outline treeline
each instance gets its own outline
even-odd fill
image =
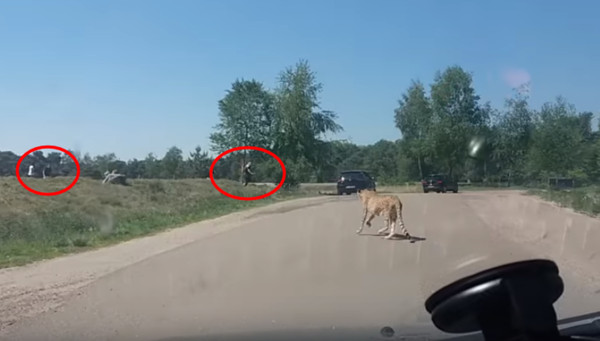
[[[82,157],[76,152],[71,151],[76,157],[79,162],[81,170],[81,176],[102,179],[105,171],[116,170],[130,178],[157,178],[168,179],[191,178],[205,178],[209,176],[209,170],[212,160],[199,146],[185,158],[182,150],[174,146],[170,148],[162,158],[157,158],[151,152],[146,158],[141,160],[135,159],[124,161],[118,159],[114,153],[91,157],[88,153]],[[29,165],[34,165],[34,176],[41,177],[43,168],[48,166],[51,170],[49,176],[61,176],[74,175],[76,171],[76,166],[73,161],[68,155],[57,152],[50,153],[46,156],[42,151],[36,151],[25,158],[20,166],[20,175],[27,174]],[[0,152],[0,176],[15,175],[16,167],[19,156],[11,152]]]
[[[456,65],[437,74],[427,94],[422,83],[415,81],[403,95],[395,112],[396,124],[403,134],[400,148],[411,163],[410,177],[417,178],[428,172],[441,170],[461,178],[467,178],[477,181],[503,181],[520,184],[541,184],[549,177],[566,177],[574,179],[578,185],[599,181],[600,175],[600,135],[592,130],[593,112],[577,112],[574,106],[559,96],[555,101],[546,103],[537,110],[530,107],[528,101],[528,85],[526,84],[515,90],[513,97],[507,100],[502,110],[492,109],[488,102],[482,104],[472,85],[471,75]]]
[[[600,135],[592,129],[593,112],[577,112],[562,96],[538,109],[530,108],[527,85],[520,87],[501,109],[494,109],[488,102],[482,102],[473,86],[471,74],[455,65],[435,74],[433,82],[427,90],[421,81],[414,81],[400,97],[398,107],[389,115],[403,137],[395,141],[382,140],[372,145],[360,146],[343,140],[327,141],[326,134],[340,132],[343,128],[336,122],[337,113],[320,108],[319,97],[323,88],[305,60],[280,72],[276,89],[268,90],[258,80],[236,80],[219,104],[219,122],[210,137],[212,152],[219,153],[238,146],[257,146],[273,151],[284,161],[287,171],[287,187],[302,182],[324,182],[335,181],[341,169],[362,169],[370,171],[382,183],[396,183],[419,180],[430,173],[443,172],[462,180],[477,182],[505,182],[524,185],[541,183],[549,177],[567,177],[575,179],[577,185],[600,181]],[[199,147],[187,156],[180,149],[172,146],[161,159],[151,154],[142,160],[119,161],[114,154],[92,157],[88,155],[78,156],[83,176],[101,178],[105,171],[115,169],[131,178],[207,178],[213,158]],[[216,178],[239,179],[242,164],[253,160],[256,181],[264,182],[277,181],[281,178],[281,169],[276,161],[264,153],[252,151],[241,151],[226,155],[217,163],[214,172]],[[30,163],[40,171],[45,164],[50,166],[54,175],[66,175],[74,173],[74,163],[65,155],[51,152],[47,157],[36,151],[23,162],[21,172],[25,174]],[[18,156],[9,152],[0,152],[0,175],[13,175]]]
[[[335,179],[339,170],[357,168],[368,170],[384,183],[394,183],[423,179],[428,173],[444,172],[460,180],[478,182],[538,185],[549,177],[572,177],[579,185],[600,180],[600,135],[592,130],[593,112],[576,112],[575,107],[560,96],[536,110],[529,106],[528,83],[514,90],[514,94],[501,109],[493,109],[489,102],[482,102],[473,85],[472,75],[458,66],[451,66],[435,74],[432,84],[427,90],[421,81],[414,81],[399,100],[398,106],[390,116],[403,137],[397,141],[380,141],[370,146],[359,146],[343,141],[324,141],[325,134],[339,132],[343,128],[336,123],[337,114],[319,107],[319,97],[322,87],[306,62],[302,62],[281,72],[276,90],[268,91],[256,80],[238,80],[220,103],[220,123],[211,137],[213,148],[217,152],[240,145],[256,145],[275,151],[286,163],[291,181],[327,181]],[[268,157],[262,165],[269,174],[276,172],[278,167]],[[261,159],[261,155],[230,155],[243,160],[248,157]]]
[[[145,159],[134,159],[127,161],[118,160],[114,153],[92,157],[86,154],[82,157],[74,152],[80,164],[81,170],[81,176],[99,179],[103,178],[103,173],[114,169],[130,178],[161,179],[204,178],[209,177],[209,168],[214,158],[198,147],[186,157],[180,148],[174,146],[169,149],[164,156],[160,157],[150,154]],[[333,181],[337,179],[337,171],[345,169],[368,169],[385,181],[392,181],[400,174],[398,166],[402,165],[400,155],[399,142],[382,140],[375,144],[366,146],[360,146],[344,141],[336,141],[326,142],[330,154],[335,155],[330,164],[337,164],[336,168],[324,177],[319,179],[313,174],[302,181]],[[20,169],[20,174],[27,174],[29,164],[34,166],[34,173],[35,177],[41,177],[41,170],[46,166],[50,167],[51,173],[47,176],[63,176],[74,175],[76,171],[75,165],[71,159],[65,154],[54,152],[45,155],[40,150],[28,156],[22,163]],[[216,178],[238,179],[239,173],[238,154],[223,158],[216,164],[214,174]],[[279,171],[270,169],[270,163],[265,163],[266,158],[260,154],[248,153],[247,158],[252,156],[261,161],[256,161],[254,181],[265,182],[275,181],[275,174]],[[0,176],[14,176],[17,162],[20,156],[10,152],[0,150]]]

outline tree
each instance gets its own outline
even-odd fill
[[[46,158],[47,164],[50,168],[53,175],[62,174],[61,163],[63,163],[62,153],[58,152],[50,152]],[[46,174],[49,175],[51,174]]]
[[[167,152],[161,161],[162,174],[161,178],[170,178],[175,179],[181,177],[183,173],[183,156],[182,150],[175,146],[172,146]]]
[[[145,170],[144,167],[144,162],[142,159],[141,161],[134,158],[134,159],[128,161],[127,164],[126,168],[127,169],[120,171],[125,174],[127,178],[133,179],[140,178],[144,175]]]
[[[103,173],[98,170],[93,158],[88,154],[90,153],[86,153],[80,160],[81,174],[82,177],[88,177],[92,178],[97,179],[101,178]]]
[[[492,158],[500,172],[504,174],[508,177],[509,181],[514,178],[521,179],[524,177],[524,168],[526,159],[530,148],[531,140],[534,129],[533,115],[528,104],[528,94],[515,88],[513,97],[506,100],[505,105],[505,110],[498,118],[496,125],[494,126],[495,134],[493,140],[494,149]]]
[[[365,147],[365,157],[364,164],[368,165],[367,170],[371,172],[371,175],[376,176],[381,182],[392,183],[399,181],[399,173],[398,168],[399,164],[398,159],[401,155],[401,151],[399,149],[399,145],[391,141],[385,140],[381,140],[376,143]]]
[[[275,114],[274,96],[263,88],[263,84],[255,80],[236,80],[232,85],[232,89],[228,91],[225,97],[219,101],[219,113],[220,123],[214,128],[218,130],[210,135],[213,151],[220,153],[232,148],[240,146],[256,146],[268,149],[272,149],[272,126]],[[241,161],[244,165],[248,153],[244,151]]]
[[[578,117],[579,125],[582,136],[585,140],[589,142],[590,141],[594,138],[594,135],[592,129],[592,124],[593,116],[594,116],[592,112],[583,112],[578,115]]]
[[[161,160],[159,160],[155,157],[153,153],[149,153],[145,159],[144,162],[144,171],[145,169],[144,177],[147,178],[159,178],[161,174]]]
[[[208,152],[203,152],[200,146],[197,146],[194,151],[190,153],[190,156],[188,162],[190,171],[189,176],[196,178],[207,178],[209,175],[210,166],[212,162],[208,156]]]
[[[530,168],[535,174],[555,176],[567,176],[574,171],[579,174],[583,165],[584,136],[581,127],[581,119],[576,113],[574,106],[561,97],[558,97],[554,103],[545,103],[537,116],[536,128],[532,138],[532,144],[530,152]]]
[[[432,115],[431,106],[427,97],[422,83],[414,80],[409,88],[399,101],[399,106],[395,111],[395,120],[396,126],[401,132],[405,147],[403,150],[408,157],[416,159],[418,165],[419,175],[422,180],[423,176],[423,157],[430,154],[429,141],[429,129],[431,125]]]
[[[481,134],[489,118],[488,113],[478,105],[479,97],[472,86],[472,76],[457,65],[448,68],[443,72],[436,75],[434,83],[431,88],[432,114],[431,133],[432,147],[436,157],[445,167],[447,172],[452,176],[458,166],[464,166],[468,153],[467,147],[470,140]]]
[[[19,156],[9,151],[0,151],[0,176],[15,175],[16,165],[19,159]]]
[[[106,171],[113,171],[109,169],[112,162],[116,161],[117,159],[116,155],[114,153],[110,153],[108,154],[100,155],[95,157],[94,162],[97,166],[98,170],[102,173]]]
[[[335,122],[337,116],[334,112],[320,109],[319,96],[322,90],[322,84],[316,81],[316,74],[311,70],[307,61],[300,61],[294,66],[286,69],[279,75],[279,86],[277,90],[277,114],[274,123],[273,135],[274,139],[274,149],[290,169],[289,180],[294,181],[306,180],[307,175],[315,171],[328,157],[323,139],[328,132],[337,133],[343,128]]]
[[[583,180],[598,180],[600,177],[600,168],[598,168],[598,162],[600,159],[600,151],[597,144],[598,136],[598,132],[593,132],[592,128],[593,112],[583,112],[578,114],[579,128],[583,141],[581,148],[581,155],[582,161],[581,172],[585,175]],[[583,176],[578,176],[581,182]]]
[[[65,176],[74,176],[77,172],[77,168],[74,161],[68,154],[64,153],[61,156],[59,174]],[[72,150],[68,150],[73,154],[74,154]]]

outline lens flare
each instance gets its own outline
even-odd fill
[[[469,156],[474,158],[478,157],[482,150],[485,142],[485,139],[481,137],[473,137],[469,143],[468,150],[468,152]]]

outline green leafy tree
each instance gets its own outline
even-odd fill
[[[134,159],[128,161],[127,164],[126,169],[120,172],[125,173],[128,178],[134,179],[143,177],[144,173],[144,161],[142,160],[138,160],[134,158]]]
[[[403,152],[410,158],[416,159],[420,178],[422,179],[424,175],[423,166],[423,159],[431,153],[429,134],[432,118],[432,112],[430,102],[425,93],[425,90],[422,83],[414,80],[409,88],[399,101],[399,106],[395,111],[395,119],[396,127],[401,131],[404,144]]]
[[[498,169],[510,179],[515,178],[519,180],[523,179],[523,174],[525,163],[530,147],[532,136],[534,129],[533,114],[528,105],[528,95],[518,89],[515,89],[515,95],[511,98],[506,100],[505,105],[505,110],[499,118],[495,128],[493,159],[497,164]]]
[[[81,174],[82,177],[90,177],[96,179],[101,177],[102,175],[94,161],[94,159],[88,154],[90,153],[86,153],[80,160]]]
[[[17,161],[18,163],[19,156],[9,151],[0,151],[0,176],[15,175],[16,167]]]
[[[60,167],[60,175],[67,176],[74,176],[77,172],[77,166],[76,166],[74,161],[68,154],[64,153],[61,154]],[[75,151],[69,150],[71,154],[75,155]],[[47,166],[48,162],[46,159],[46,164]]]
[[[585,141],[581,127],[581,118],[576,114],[575,107],[571,104],[566,102],[564,98],[558,97],[554,103],[545,103],[542,107],[536,118],[536,127],[532,139],[532,145],[530,151],[530,161],[529,165],[534,174],[556,176],[567,176],[573,172],[581,175],[580,171],[583,165],[583,161],[582,154]]]
[[[306,181],[314,171],[318,171],[319,165],[324,164],[329,157],[323,139],[327,133],[335,133],[341,131],[342,127],[335,121],[337,116],[334,112],[320,109],[319,96],[323,87],[321,83],[317,82],[315,73],[311,70],[307,61],[300,61],[294,66],[286,69],[279,75],[279,86],[277,90],[277,115],[275,121],[273,133],[274,141],[274,148],[290,169],[288,182]]]
[[[376,176],[379,181],[385,183],[395,183],[399,181],[398,158],[401,154],[401,152],[398,145],[392,141],[386,140],[381,140],[376,143],[365,147],[365,157],[364,164],[369,165],[366,170],[370,171],[372,176]]]
[[[145,170],[144,177],[147,178],[159,178],[161,174],[161,160],[159,160],[155,157],[153,153],[149,153],[145,159],[144,162],[144,172]]]
[[[209,157],[207,152],[202,151],[201,147],[197,146],[194,151],[190,153],[188,162],[190,166],[190,172],[188,176],[198,178],[205,178],[209,176],[209,171],[212,161]]]
[[[437,159],[445,167],[445,171],[453,175],[457,167],[463,167],[468,155],[468,144],[470,140],[481,134],[489,118],[488,113],[478,105],[479,98],[472,85],[472,76],[458,66],[453,66],[436,75],[434,83],[431,88],[432,117],[431,130],[431,146]]]
[[[50,168],[51,169],[51,173],[54,175],[62,174],[61,168],[62,168],[63,159],[62,157],[62,153],[58,152],[50,152],[46,158],[47,164]]]
[[[181,178],[183,174],[184,167],[184,163],[182,150],[175,146],[173,146],[167,151],[165,155],[161,161],[162,175],[163,178],[170,178],[174,179]]]
[[[220,153],[235,147],[248,145],[271,149],[273,145],[272,140],[272,128],[275,117],[275,103],[274,96],[266,90],[261,83],[255,80],[238,80],[233,83],[231,88],[223,99],[219,101],[219,113],[220,123],[215,127],[216,131],[210,137],[213,151]],[[246,162],[247,152],[243,151],[240,162],[243,166]]]

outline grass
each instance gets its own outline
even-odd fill
[[[378,186],[378,191],[383,192],[408,193],[423,193],[423,188],[421,182],[410,182],[403,185],[384,185]],[[491,185],[474,184],[468,185],[463,185],[459,184],[459,192],[477,191],[498,190],[521,190],[524,188],[519,186],[503,187],[499,187]]]
[[[503,186],[481,185],[478,184],[474,185],[462,185],[464,186],[459,185],[459,191],[487,191],[494,190],[492,191],[511,190],[526,190],[527,188],[523,186],[521,186],[513,185],[509,187]]]
[[[416,183],[410,182],[412,183],[406,183],[402,185],[398,184],[399,185],[383,185],[377,186],[377,191],[381,193],[422,193],[423,191],[421,183]]]
[[[594,216],[598,216],[600,213],[600,186],[591,186],[587,187],[582,187],[569,190],[535,189],[529,190],[527,193],[541,197],[542,199],[556,203],[561,206],[571,208],[579,212]]]
[[[35,261],[113,244],[193,222],[216,217],[241,210],[290,199],[309,196],[318,194],[312,189],[301,189],[293,191],[280,191],[265,199],[250,201],[241,201],[228,198],[217,191],[207,179],[166,180],[130,180],[132,186],[102,185],[101,181],[81,178],[69,192],[56,196],[39,196],[25,190],[14,177],[0,178],[0,268],[21,265]],[[249,197],[263,194],[273,189],[265,186],[253,186],[243,187],[238,183],[226,180],[218,181],[219,187],[235,195]],[[67,187],[73,178],[55,178],[51,179],[23,179],[30,188],[44,192],[52,192]]]
[[[377,191],[380,193],[423,193],[423,188],[421,182],[407,182],[403,184],[385,185],[382,184],[377,186]],[[459,192],[495,190],[522,190],[526,188],[522,187],[516,186],[506,187],[501,187],[490,185],[475,184],[467,185],[459,185]],[[305,189],[310,189],[327,194],[333,195],[337,193],[336,185],[335,183],[329,184],[312,184],[302,184],[301,187]]]

